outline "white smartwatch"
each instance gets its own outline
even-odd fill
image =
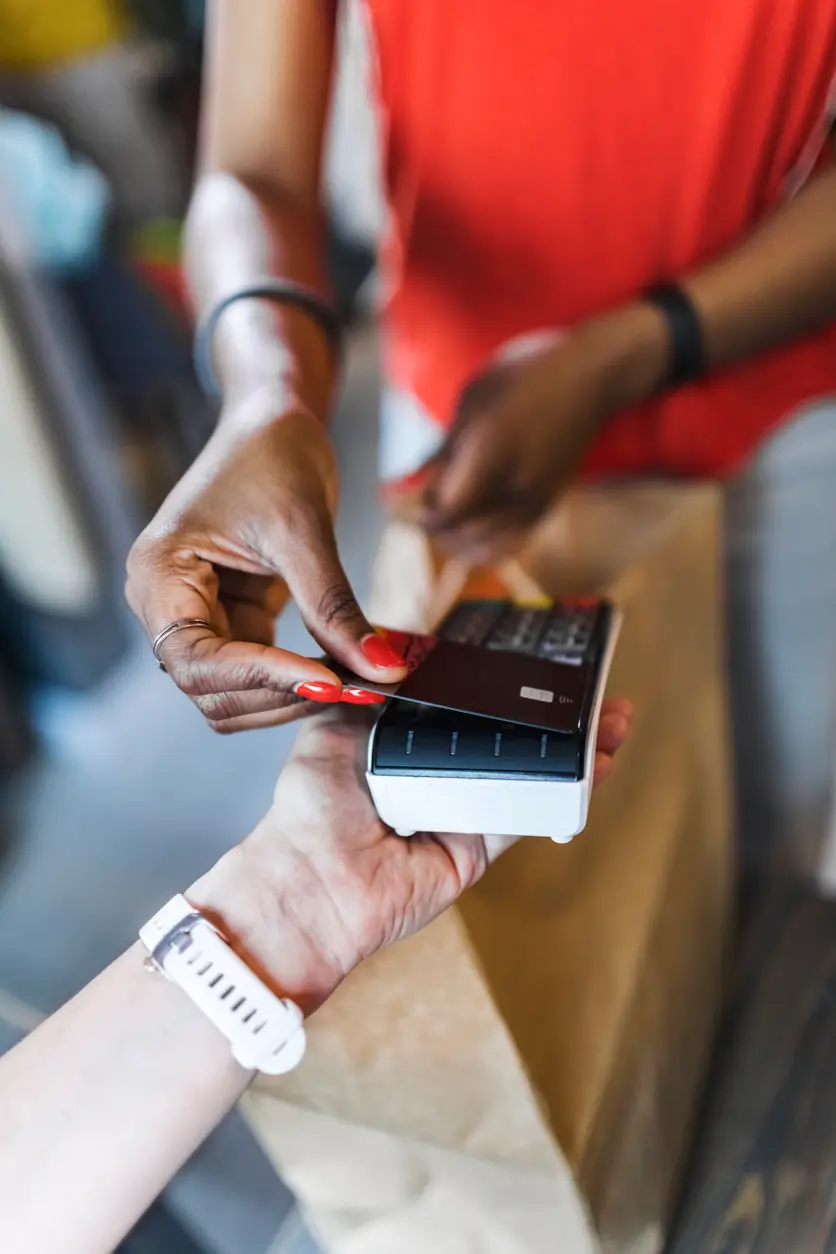
[[[214,926],[181,895],[176,895],[138,933],[149,952],[147,964],[183,990],[231,1044],[233,1057],[242,1067],[272,1075],[284,1074],[297,1066],[304,1056],[306,1041],[301,1010],[291,1001],[277,997],[234,952]]]

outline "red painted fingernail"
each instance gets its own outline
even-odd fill
[[[295,687],[296,694],[309,700],[326,703],[333,703],[341,701],[342,689],[334,684],[321,681],[305,681]]]
[[[386,699],[384,695],[357,688],[347,687],[342,690],[342,703],[361,705],[372,705],[385,703]]]
[[[428,482],[430,478],[430,471],[426,466],[407,475],[401,478],[399,482],[399,486],[408,490],[417,488]]]
[[[385,640],[377,634],[371,634],[361,641],[361,648],[366,658],[375,666],[381,669],[402,668],[406,665],[404,658]]]

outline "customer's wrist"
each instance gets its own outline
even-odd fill
[[[600,372],[610,413],[648,399],[655,394],[667,375],[670,348],[668,332],[663,315],[649,303],[637,300],[591,320],[578,329],[578,333]]]
[[[229,310],[228,315],[232,320],[244,315],[247,321],[256,320],[252,327],[243,327],[233,343],[225,344],[223,336],[219,336],[220,369],[218,377],[222,392],[222,411],[234,409],[253,394],[274,388],[283,388],[323,419],[328,418],[336,375],[333,349],[325,341],[319,328],[298,310],[283,311],[276,308],[259,308],[264,302],[244,302],[242,308]]]
[[[280,424],[285,416],[302,412],[310,412],[320,421],[325,416],[312,410],[305,400],[295,372],[290,369],[283,369],[256,375],[250,374],[242,377],[226,390],[217,425],[223,431],[247,430]]]
[[[312,1013],[330,995],[360,958],[333,925],[334,907],[318,874],[288,846],[287,854],[276,850],[279,840],[271,830],[268,841],[273,851],[268,861],[254,853],[246,842],[233,849],[187,891],[186,898],[218,928],[242,959],[279,995],[293,999],[306,1015]],[[259,829],[248,839],[259,844]]]

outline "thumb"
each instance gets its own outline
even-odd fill
[[[361,610],[340,560],[330,516],[324,511],[307,522],[304,535],[297,534],[289,539],[282,573],[307,629],[324,651],[362,677],[386,683],[399,681],[405,673],[404,660],[385,639],[374,631]]]

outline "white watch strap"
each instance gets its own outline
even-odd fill
[[[298,1065],[304,1055],[306,1044],[302,1012],[293,1002],[277,997],[234,952],[218,932],[181,894],[168,902],[140,931],[139,936],[149,951],[153,965],[183,990],[230,1042],[234,1058],[245,1068],[273,1075],[283,1074]]]

